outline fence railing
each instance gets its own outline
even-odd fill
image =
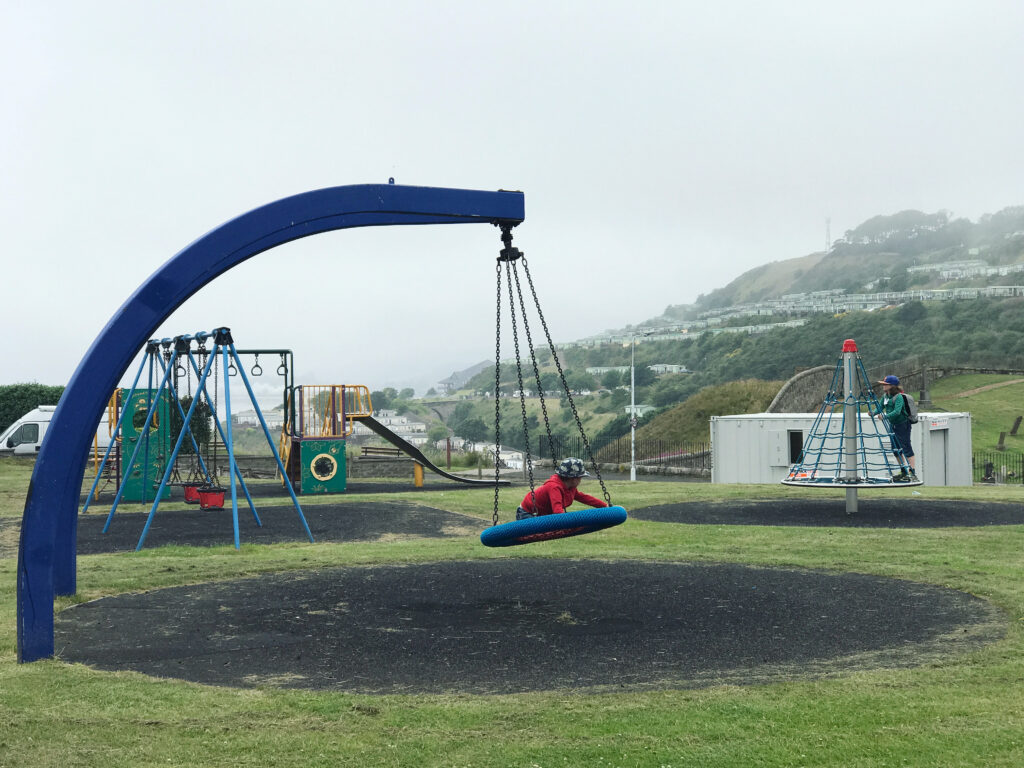
[[[687,442],[645,438],[637,438],[635,445],[635,461],[638,466],[679,467],[711,471],[710,444],[701,442]],[[602,464],[616,464],[629,465],[631,461],[631,441],[629,435],[608,441],[591,441],[590,446],[596,460]],[[555,457],[550,456],[551,448],[546,438],[542,438],[534,456],[537,460],[558,460],[571,455],[586,460],[586,449],[580,436],[553,438]]]
[[[972,454],[973,481],[983,483],[1021,483],[1024,476],[1024,453],[1017,453],[994,451],[979,451]]]
[[[637,438],[635,452],[637,466],[666,467],[682,467],[710,472],[712,461],[710,443],[673,441],[655,439]],[[1024,453],[989,451],[977,451],[972,453],[973,483],[1006,483],[1011,484],[1024,482]],[[614,440],[590,444],[593,453],[599,463],[629,465],[631,461],[630,438],[626,436]],[[585,458],[585,450],[581,437],[562,438],[553,439],[556,460],[569,456]],[[551,460],[549,443],[544,439],[541,448],[534,453],[534,460]]]

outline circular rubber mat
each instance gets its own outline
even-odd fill
[[[1000,612],[984,601],[950,589],[866,575],[748,567],[732,564],[556,560],[528,558],[378,567],[354,567],[273,575],[110,597],[68,608],[56,617],[56,645],[60,658],[112,670],[127,670],[218,685],[298,687],[372,693],[506,693],[558,689],[612,690],[773,681],[878,666],[909,666],[964,651],[1002,636],[1005,624]]]

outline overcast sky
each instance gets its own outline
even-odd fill
[[[347,184],[382,183],[524,191],[527,217],[514,234],[525,251],[556,343],[642,321],[723,285],[754,266],[822,250],[829,218],[833,239],[872,216],[911,208],[972,218],[1024,202],[1023,2],[826,2],[445,2],[205,0],[194,2],[0,0],[0,78],[4,107],[0,130],[0,181],[5,330],[0,336],[0,382],[65,383],[92,341],[125,299],[160,265],[205,232],[250,209],[302,191]],[[495,228],[483,225],[356,229],[320,235],[263,253],[211,283],[170,317],[159,336],[231,326],[238,346],[294,349],[299,383],[352,383],[425,389],[454,371],[493,357]]]

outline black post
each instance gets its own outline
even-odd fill
[[[921,369],[921,388],[918,400],[919,405],[928,408],[932,407],[932,404],[930,400],[930,393],[928,389],[927,370],[927,366],[922,362]]]

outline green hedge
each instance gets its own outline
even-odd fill
[[[45,385],[34,383],[19,383],[0,386],[0,433],[24,414],[41,405],[56,405],[64,391],[64,385]]]

